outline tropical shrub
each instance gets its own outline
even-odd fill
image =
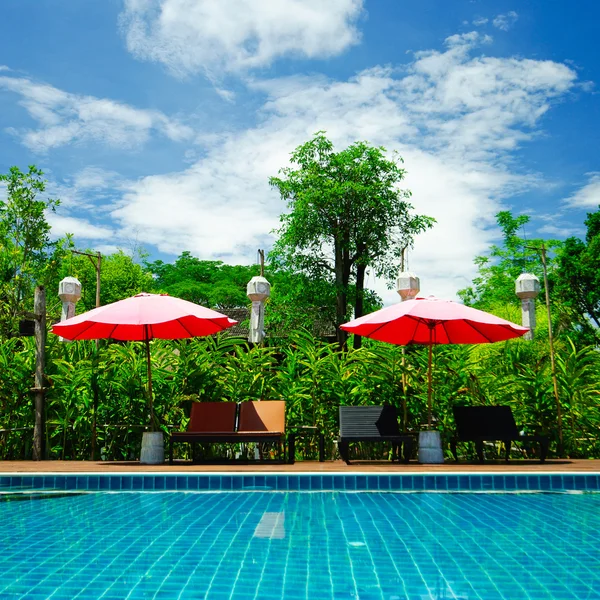
[[[191,401],[243,401],[255,399],[286,399],[288,428],[316,427],[326,433],[326,455],[335,456],[339,406],[389,403],[398,407],[403,430],[417,432],[427,424],[427,347],[402,347],[366,340],[362,348],[340,351],[338,345],[321,342],[305,331],[293,331],[284,346],[250,346],[243,340],[222,336],[175,341],[156,340],[151,343],[152,370],[155,412],[164,432],[186,428]],[[47,349],[46,453],[49,459],[91,459],[94,444],[96,459],[129,460],[138,458],[141,434],[150,424],[145,348],[142,343],[92,342],[63,343],[50,334]],[[447,441],[454,427],[451,407],[457,404],[506,404],[512,407],[516,419],[527,431],[547,433],[552,438],[551,452],[558,452],[557,408],[546,340],[529,341],[519,340],[480,346],[435,346],[432,369],[434,422]],[[600,457],[600,449],[597,432],[600,426],[600,355],[594,347],[579,348],[567,338],[556,345],[557,386],[562,414],[564,455],[575,457]],[[30,458],[34,416],[31,395],[34,354],[33,340],[12,338],[0,342],[0,457],[6,459]],[[303,436],[297,443],[297,459],[316,456],[317,437]],[[366,457],[385,457],[387,450],[367,447],[357,449]],[[94,407],[95,385],[98,402]]]

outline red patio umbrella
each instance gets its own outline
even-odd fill
[[[406,301],[387,307],[339,326],[345,331],[378,340],[400,345],[417,344],[425,344],[429,346],[428,367],[428,427],[431,428],[431,397],[432,393],[431,378],[432,348],[434,344],[475,344],[502,341],[521,336],[530,330],[491,314],[452,301],[442,300],[431,296]]]
[[[54,325],[51,332],[69,340],[100,339],[113,339],[123,341],[144,341],[146,345],[148,384],[148,391],[151,415],[151,425],[154,429],[154,419],[150,354],[150,339],[179,339],[211,335],[238,323],[225,315],[185,300],[166,295],[142,293],[135,296],[97,308]]]

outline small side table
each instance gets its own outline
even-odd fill
[[[324,434],[315,426],[303,426],[289,433],[288,438],[288,464],[295,464],[295,445],[296,437],[310,434],[318,436],[319,452],[319,462],[324,462]]]

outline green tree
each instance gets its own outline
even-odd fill
[[[209,307],[219,309],[235,308],[247,305],[246,286],[248,282],[256,273],[256,267],[251,266],[227,265],[219,261],[209,261],[201,260],[191,255],[190,251],[185,251],[178,257],[174,263],[165,263],[160,260],[146,264],[147,268],[154,278],[154,289],[165,292],[177,297]]]
[[[102,256],[100,285],[101,291],[100,297],[101,305],[105,305],[134,295],[138,293],[150,291],[153,285],[152,275],[145,270],[143,266],[135,262],[132,257],[120,250],[112,254]],[[52,306],[50,300],[57,299],[58,283],[61,279],[67,276],[74,276],[82,283],[82,297],[77,306],[78,312],[83,312],[94,308],[96,304],[96,278],[95,259],[90,260],[90,257],[70,252],[73,246],[65,248],[65,255],[58,274],[52,282],[52,293],[49,298],[49,306]],[[85,251],[91,254],[95,254],[94,250],[86,249]]]
[[[329,278],[335,284],[336,298],[336,325],[343,323],[347,318],[351,280],[355,283],[355,315],[363,315],[365,272],[370,266],[377,275],[390,279],[394,276],[403,248],[412,243],[413,236],[431,227],[434,221],[431,217],[411,215],[410,192],[397,188],[406,172],[398,166],[401,160],[398,156],[393,160],[386,158],[384,148],[371,146],[364,142],[356,142],[340,152],[335,152],[331,141],[320,131],[311,140],[300,146],[291,154],[293,166],[280,169],[280,177],[270,177],[270,184],[278,190],[291,212],[281,215],[281,225],[272,255],[289,268],[323,279]],[[338,344],[344,345],[347,334],[338,328]]]
[[[600,325],[600,210],[593,213],[588,213],[585,222],[587,229],[585,241],[575,237],[566,239],[558,258],[558,267],[556,273],[556,291],[563,304],[571,310],[577,327],[581,330],[588,343],[598,343],[599,337],[597,332]]]
[[[475,257],[478,273],[473,281],[473,285],[458,292],[459,297],[468,305],[484,310],[494,310],[503,305],[518,304],[518,299],[515,294],[515,281],[521,273],[527,272],[535,274],[540,280],[543,288],[543,270],[538,249],[543,242],[548,250],[555,251],[560,248],[561,242],[554,240],[528,239],[518,236],[518,231],[530,221],[529,216],[525,215],[514,217],[510,211],[502,211],[496,214],[497,223],[502,232],[502,245],[492,245],[487,255]],[[554,268],[555,260],[553,257],[549,263],[550,271]],[[544,298],[542,289],[540,297]]]
[[[0,175],[0,182],[4,182],[6,189],[6,199],[0,199],[0,304],[2,308],[0,315],[0,327],[4,336],[10,336],[14,334],[19,313],[32,308],[33,290],[36,284],[43,284],[53,266],[57,264],[48,260],[57,244],[50,242],[50,226],[46,219],[46,210],[54,210],[60,201],[48,198],[40,198],[46,188],[43,172],[32,165],[27,172],[23,172],[17,167],[11,167],[9,173]]]
[[[249,306],[247,283],[259,272],[256,266],[227,265],[219,261],[203,261],[193,256],[186,250],[172,264],[158,260],[145,265],[154,278],[153,289],[219,310]],[[293,329],[306,328],[318,334],[335,328],[335,291],[329,281],[308,276],[303,273],[293,271],[285,266],[273,261],[266,267],[265,276],[271,284],[271,294],[265,316],[271,340],[285,336]],[[369,295],[370,305],[376,303]]]

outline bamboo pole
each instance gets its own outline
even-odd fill
[[[550,351],[551,368],[554,394],[557,412],[558,444],[558,453],[559,457],[563,457],[563,438],[562,413],[558,388],[556,370],[551,315],[547,272],[546,255],[546,250],[543,242],[540,251],[543,268],[543,272],[548,324],[548,331]]]
[[[33,445],[33,460],[42,460],[44,456],[44,430],[45,394],[44,381],[45,355],[46,331],[46,298],[44,286],[37,286],[35,290],[34,303],[35,325],[36,365],[34,379],[34,397],[35,415]]]

